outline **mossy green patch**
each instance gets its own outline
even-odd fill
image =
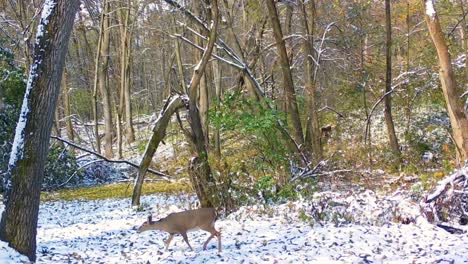
[[[131,198],[133,185],[131,181],[130,183],[121,183],[73,189],[67,189],[54,192],[43,192],[41,196],[41,201],[71,200],[85,199],[86,200],[93,200],[113,198]],[[143,185],[142,195],[145,195],[159,193],[174,194],[192,192],[190,184],[184,181],[180,181],[176,182],[148,182]]]

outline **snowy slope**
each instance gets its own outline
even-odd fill
[[[194,201],[194,197],[186,196],[177,197],[161,195],[143,196],[142,203],[147,206],[147,212],[138,212],[130,208],[130,199],[115,199],[96,201],[49,202],[41,205],[38,234],[38,263],[148,263],[242,263],[364,263],[369,260],[378,263],[451,263],[468,263],[468,234],[452,235],[423,221],[408,225],[388,223],[382,225],[350,224],[337,225],[330,223],[313,227],[298,218],[301,212],[309,210],[310,203],[302,202],[289,203],[266,208],[258,206],[244,207],[237,212],[217,221],[216,226],[222,232],[223,252],[218,256],[215,238],[210,244],[208,250],[202,251],[202,244],[209,235],[199,230],[189,234],[189,239],[195,251],[191,252],[179,235],[174,239],[169,251],[165,252],[163,241],[168,235],[158,231],[152,231],[136,234],[134,229],[144,221],[150,210],[155,218],[188,208]],[[15,263],[15,255],[4,244],[0,244],[0,262],[5,264],[8,254],[12,254],[11,263]]]

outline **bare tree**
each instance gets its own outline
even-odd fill
[[[69,39],[75,15],[79,5],[79,0],[45,0],[41,20],[39,24],[34,49],[34,59],[30,69],[27,87],[19,120],[16,131],[14,143],[10,157],[8,172],[5,178],[5,191],[4,202],[6,206],[0,224],[0,238],[8,243],[19,252],[26,255],[33,262],[36,258],[36,232],[40,199],[40,193],[53,121],[54,113],[60,92],[60,86],[65,58],[68,46]]]
[[[307,102],[307,132],[305,138],[305,147],[311,150],[314,157],[318,160],[322,158],[321,134],[320,132],[318,116],[316,106],[316,91],[314,73],[315,69],[313,46],[316,14],[315,9],[315,0],[311,0],[307,7],[303,0],[301,3],[301,15],[300,17],[303,29],[303,45],[305,60],[304,74],[305,76],[305,95]],[[310,10],[309,14],[306,10]]]
[[[293,133],[296,141],[299,145],[303,145],[303,135],[301,123],[297,103],[295,90],[289,61],[282,32],[277,10],[274,0],[267,0],[268,13],[276,42],[276,46],[280,60],[281,68],[283,75],[283,85],[286,93],[288,109],[287,110],[289,118],[292,124],[293,129]]]
[[[389,137],[389,142],[393,153],[398,156],[399,161],[401,155],[397,137],[396,135],[394,123],[392,115],[391,96],[390,92],[392,89],[392,55],[391,51],[392,45],[391,15],[391,7],[390,0],[385,0],[385,14],[386,40],[385,44],[386,48],[386,74],[385,91],[386,95],[384,101],[384,115],[387,128],[387,132]]]
[[[105,156],[109,158],[113,157],[113,131],[112,112],[110,92],[108,81],[109,46],[110,44],[110,5],[108,0],[103,0],[103,6],[102,10],[100,32],[101,35],[100,40],[100,44],[98,44],[97,55],[95,56],[100,56],[97,62],[97,78],[99,86],[98,86],[102,100],[105,130],[104,139]],[[97,127],[97,120],[95,120],[96,124]]]
[[[209,91],[208,82],[209,74],[208,76],[209,67],[206,67],[202,75],[199,86],[199,109],[202,126],[206,144],[208,147],[209,139],[208,113],[209,105]],[[203,7],[205,0],[201,1],[194,1],[193,3],[194,11],[195,15],[201,17]],[[201,59],[203,55],[202,51],[196,50],[194,54],[195,63],[198,63]],[[203,41],[201,37],[197,36],[195,38],[195,43],[199,46],[203,46]],[[211,21],[211,13],[208,8],[208,12],[206,12],[207,21]],[[202,28],[198,30],[202,33]]]
[[[132,55],[132,49],[131,42],[133,34],[133,29],[136,24],[133,20],[137,19],[139,1],[135,1],[127,0],[126,6],[120,3],[118,13],[117,11],[118,16],[120,33],[120,66],[121,90],[120,94],[122,102],[124,101],[125,108],[126,134],[126,138],[128,143],[134,142],[135,140],[132,116],[132,107],[130,95],[131,95],[130,85],[130,81],[131,66],[130,59]],[[132,10],[134,10],[134,16],[132,19]],[[123,107],[122,103],[118,106]]]
[[[213,201],[212,196],[215,192],[214,180],[211,173],[211,169],[208,160],[208,152],[206,147],[206,143],[199,110],[197,106],[197,96],[200,83],[203,73],[210,58],[216,42],[219,16],[217,0],[211,0],[211,9],[213,22],[211,27],[207,45],[200,61],[195,68],[189,86],[189,115],[188,115],[191,131],[189,138],[192,143],[192,148],[195,155],[191,160],[189,170],[191,181],[202,207],[209,207],[213,206]]]
[[[425,13],[425,20],[433,42],[437,51],[440,69],[439,74],[443,92],[446,102],[453,133],[453,137],[461,160],[459,162],[467,161],[468,157],[468,121],[464,114],[463,104],[460,98],[461,92],[457,89],[457,85],[451,62],[451,57],[442,31],[434,4],[432,0],[423,0],[422,2]]]

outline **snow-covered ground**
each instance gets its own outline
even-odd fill
[[[129,206],[129,199],[115,199],[96,201],[62,201],[43,203],[40,209],[38,233],[38,263],[227,263],[468,263],[468,234],[452,235],[441,229],[428,224],[421,218],[414,224],[405,225],[392,223],[385,223],[381,225],[357,224],[337,224],[330,221],[312,226],[303,218],[312,208],[313,204],[308,202],[297,202],[267,207],[259,206],[243,207],[239,211],[217,221],[216,226],[222,233],[222,253],[218,255],[216,239],[212,240],[206,251],[202,251],[202,244],[208,236],[206,232],[196,231],[189,233],[189,239],[195,251],[191,252],[180,236],[175,237],[169,250],[165,252],[163,241],[167,236],[164,232],[152,231],[137,234],[135,228],[144,222],[149,212],[153,212],[153,218],[163,217],[172,212],[187,209],[194,203],[194,197],[182,196],[151,195],[141,198],[146,211],[137,211]],[[5,244],[0,242],[0,263],[23,263],[25,258],[21,259]],[[355,201],[364,202],[360,198]],[[368,192],[363,197],[370,196]]]

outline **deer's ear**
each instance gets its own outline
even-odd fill
[[[148,224],[151,224],[152,222],[152,215],[149,215],[148,218]]]

